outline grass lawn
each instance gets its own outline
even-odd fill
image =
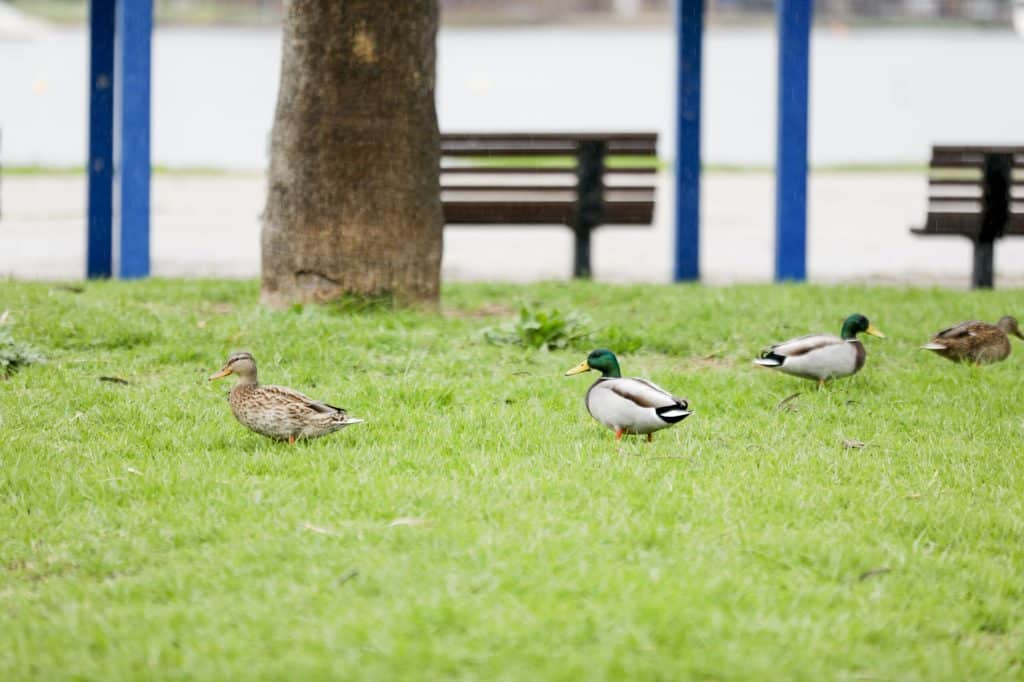
[[[11,332],[49,357],[0,385],[0,679],[477,679],[980,680],[1024,675],[1024,415],[1020,400],[1024,346],[1001,364],[981,369],[954,365],[917,349],[932,331],[961,319],[1024,315],[1020,291],[974,292],[851,287],[767,286],[450,285],[444,289],[443,314],[308,307],[275,313],[259,308],[255,282],[156,281],[87,283],[81,293],[44,284],[0,282],[0,311],[10,308]],[[284,384],[345,407],[368,422],[294,447],[259,437],[235,422],[224,399],[231,381],[206,382],[234,348],[253,351],[265,382]],[[582,398],[594,375],[562,377],[595,344],[618,349],[624,374],[646,376],[690,400],[696,414],[647,443],[632,437],[618,450],[613,434],[588,418]],[[861,311],[890,336],[885,342],[867,336],[868,362],[862,373],[818,393],[814,384],[751,365],[762,345],[812,330],[837,333],[845,315]],[[482,329],[504,322],[520,300],[592,316],[595,341],[551,353],[486,342]]]

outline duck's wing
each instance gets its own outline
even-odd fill
[[[775,344],[763,350],[761,356],[762,358],[779,357],[798,357],[820,349],[839,344],[846,343],[840,337],[828,334],[809,334]]]
[[[935,340],[949,340],[976,336],[996,327],[987,323],[975,319],[970,321],[966,321],[942,330],[936,333],[933,338]]]
[[[935,351],[953,359],[963,357],[979,348],[995,343],[1000,343],[1000,339],[1006,337],[997,326],[976,320],[971,320],[960,323],[937,332],[922,348],[928,350]]]
[[[346,410],[313,399],[291,388],[273,385],[267,385],[258,387],[271,399],[286,405],[292,410],[303,411],[309,411],[322,414],[345,414]]]
[[[611,391],[620,397],[641,407],[652,408],[660,408],[678,406],[685,410],[688,406],[688,401],[673,395],[664,389],[650,381],[638,378],[614,378],[602,381],[595,387]]]

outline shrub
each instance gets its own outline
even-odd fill
[[[518,319],[497,327],[491,327],[484,330],[484,338],[492,343],[520,345],[544,351],[560,349],[568,347],[585,345],[591,335],[591,319],[585,315],[572,312],[563,312],[557,309],[542,310],[530,304],[521,304]]]

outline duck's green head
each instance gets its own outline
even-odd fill
[[[841,336],[844,339],[854,339],[860,333],[866,333],[881,338],[885,338],[885,336],[880,330],[873,326],[865,316],[860,314],[851,314],[844,322],[842,327]]]
[[[585,360],[565,373],[565,376],[570,376],[592,370],[600,371],[604,377],[622,377],[617,359],[612,351],[605,349],[596,349],[591,352]]]

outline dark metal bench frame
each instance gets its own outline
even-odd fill
[[[653,218],[657,164],[657,133],[449,133],[441,135],[441,193],[446,224],[566,225],[573,231],[575,242],[573,272],[575,277],[590,277],[590,235],[599,225],[651,225]],[[621,174],[648,180],[645,184],[607,185],[606,176]],[[607,166],[608,157],[622,157],[623,165]],[[519,159],[521,163],[494,162],[502,157]],[[567,175],[575,176],[571,182],[564,181]]]
[[[1008,236],[1024,236],[1024,146],[935,145],[933,149],[929,172],[928,216],[924,227],[910,229],[916,235],[958,235],[967,237],[974,244],[972,281],[972,288],[992,288],[994,281],[994,245],[996,240]]]

